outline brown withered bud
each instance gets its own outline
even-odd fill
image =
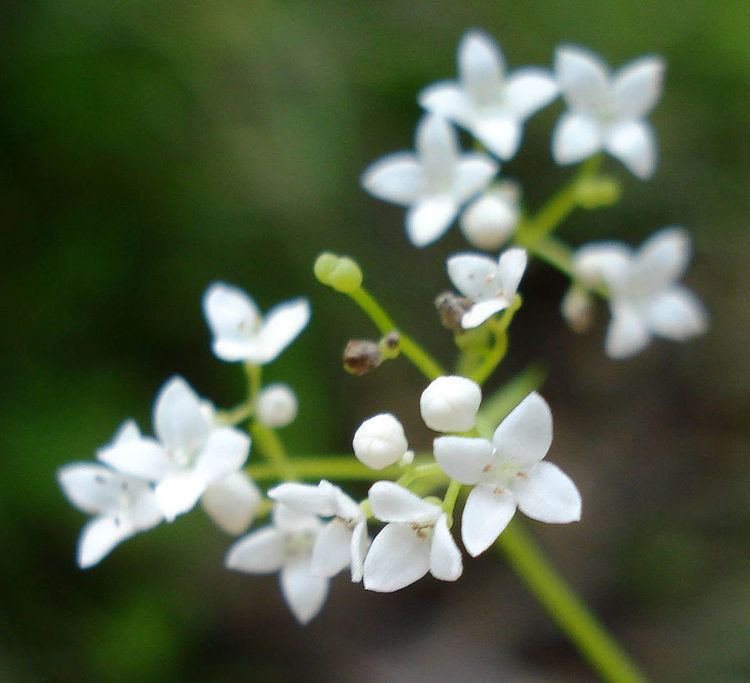
[[[383,357],[379,343],[370,340],[358,339],[348,341],[343,354],[343,361],[344,369],[348,372],[355,375],[362,375],[380,366],[383,361]]]
[[[441,323],[444,327],[456,333],[462,332],[461,320],[463,316],[470,308],[470,301],[464,297],[459,296],[449,291],[445,291],[437,296],[434,302],[436,308],[439,314]]]
[[[380,342],[380,347],[385,359],[386,358],[394,358],[399,355],[400,347],[400,336],[398,332],[392,331],[383,337]]]

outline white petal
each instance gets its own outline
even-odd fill
[[[441,116],[430,114],[425,114],[420,121],[417,127],[415,144],[427,187],[435,191],[447,190],[454,175],[459,153],[457,136],[453,127]]]
[[[527,264],[527,254],[525,250],[520,248],[511,248],[504,251],[500,256],[498,264],[498,275],[503,293],[508,300],[512,300],[515,295],[526,268]]]
[[[421,165],[414,154],[405,152],[398,152],[382,158],[370,165],[362,175],[361,184],[366,191],[377,198],[400,205],[408,206],[418,200],[424,188],[424,177]]]
[[[522,470],[528,469],[543,459],[549,450],[552,440],[552,416],[548,403],[536,392],[532,392],[504,419],[495,432],[492,439],[499,462],[510,464]]]
[[[445,233],[455,218],[458,212],[458,205],[453,197],[446,195],[441,195],[419,200],[407,213],[406,224],[408,237],[414,246],[423,247],[435,241]]]
[[[604,141],[604,146],[607,151],[618,159],[635,175],[641,179],[647,179],[651,177],[656,169],[657,157],[656,142],[650,125],[642,121],[630,121],[616,124],[607,130]]]
[[[366,589],[379,592],[393,592],[413,583],[421,578],[429,571],[430,565],[431,537],[429,533],[418,534],[409,524],[390,523],[383,528],[373,541],[364,563],[364,585]]]
[[[435,439],[433,446],[436,461],[448,476],[464,484],[476,484],[487,466],[491,465],[493,461],[493,446],[487,439],[452,436],[443,436]]]
[[[153,481],[158,481],[175,468],[175,465],[162,447],[156,440],[151,438],[137,437],[138,438],[119,441],[98,451],[97,458],[118,471]]]
[[[182,471],[169,475],[156,486],[155,493],[157,504],[163,515],[168,521],[172,521],[179,515],[192,509],[205,491],[207,483],[203,478],[197,476],[191,471]]]
[[[584,246],[577,251],[574,257],[574,269],[577,276],[585,283],[589,285],[605,284],[609,288],[611,293],[623,292],[629,285],[630,276],[634,259],[632,252],[627,245],[615,242],[602,242]]]
[[[550,73],[542,69],[527,67],[515,71],[509,78],[505,88],[505,96],[509,107],[522,121],[554,100],[559,91],[557,83]]]
[[[262,495],[259,489],[245,472],[234,472],[224,479],[209,486],[201,497],[201,503],[204,509],[220,528],[229,534],[236,535],[243,533],[253,520],[262,500]]]
[[[594,112],[609,104],[609,76],[607,66],[595,55],[589,51],[571,46],[564,46],[557,49],[555,56],[555,72],[559,86],[567,102],[572,109],[587,112]]]
[[[284,534],[272,527],[267,527],[253,532],[236,542],[229,548],[225,560],[225,566],[231,569],[248,573],[259,574],[271,573],[279,570],[283,565],[286,555],[286,544]]]
[[[131,527],[125,525],[117,518],[110,516],[101,516],[91,520],[84,526],[79,537],[77,553],[77,560],[80,567],[85,569],[95,565],[100,561],[118,544],[133,534],[135,530]]]
[[[267,495],[273,500],[284,504],[302,513],[314,515],[330,516],[336,514],[336,504],[331,492],[316,485],[303,484],[294,482],[285,482],[269,490]]]
[[[58,469],[57,480],[64,494],[73,505],[83,511],[90,514],[99,514],[117,510],[119,506],[120,488],[123,477],[104,466],[86,463],[71,463]]]
[[[623,359],[634,355],[646,347],[651,337],[641,313],[633,306],[626,303],[620,303],[615,300],[611,305],[611,320],[608,327],[605,343],[605,351],[611,358]]]
[[[320,529],[322,524],[318,516],[299,511],[282,503],[275,503],[273,511],[273,522],[276,527],[288,533],[317,534]]]
[[[462,517],[462,537],[463,543],[469,554],[475,557],[482,553],[495,541],[511,520],[515,512],[516,506],[513,496],[507,489],[502,489],[491,484],[480,484],[471,491],[466,501]]]
[[[435,524],[430,555],[430,572],[436,579],[447,581],[455,581],[462,575],[462,561],[461,554],[448,528],[446,515],[442,514]]]
[[[194,470],[195,474],[208,484],[218,482],[241,468],[247,459],[250,446],[250,438],[244,433],[237,429],[229,427],[223,427],[212,430],[207,439],[204,448],[197,457]]]
[[[370,544],[370,540],[367,531],[367,525],[364,519],[356,525],[352,533],[351,546],[351,578],[353,582],[357,583],[363,579],[364,563]]]
[[[278,305],[271,309],[266,315],[256,341],[257,346],[247,357],[247,361],[264,364],[272,361],[300,334],[307,324],[310,318],[310,305],[306,299],[298,298]]]
[[[650,330],[655,334],[673,340],[682,341],[705,332],[708,327],[708,316],[702,304],[693,293],[683,287],[673,287],[659,295],[652,301],[648,305],[646,316]]]
[[[634,61],[625,66],[618,71],[613,81],[613,91],[617,106],[618,114],[624,118],[637,118],[645,116],[653,109],[661,94],[665,65],[664,61],[661,57],[649,56]]]
[[[289,559],[282,569],[280,578],[281,582],[282,593],[290,609],[298,621],[302,624],[306,624],[316,616],[324,604],[328,591],[329,579],[311,574],[309,558],[304,555],[296,555]]]
[[[438,518],[441,511],[439,507],[423,500],[403,487],[392,482],[380,481],[373,484],[369,491],[369,499],[372,511],[376,518],[386,522],[431,522]]]
[[[122,423],[116,432],[112,442],[107,446],[112,446],[139,439],[141,436],[137,423],[132,419],[128,419]]]
[[[473,107],[459,87],[453,82],[440,82],[426,88],[419,94],[418,99],[420,105],[427,110],[463,125],[467,125],[471,121],[473,114]]]
[[[674,284],[684,273],[690,260],[691,252],[690,234],[685,230],[678,227],[668,227],[660,230],[641,245],[634,262],[630,285],[632,294],[641,295],[655,294]]]
[[[575,163],[587,158],[601,149],[603,143],[601,126],[595,119],[586,114],[570,112],[566,112],[560,117],[553,131],[552,148],[554,158],[557,163],[563,165]]]
[[[491,152],[503,160],[510,160],[517,152],[522,136],[522,125],[517,116],[508,112],[485,114],[477,118],[471,127],[472,131],[481,143],[485,145]]]
[[[136,531],[143,531],[152,528],[165,519],[158,506],[154,492],[149,485],[145,485],[139,489],[131,488],[126,507],[120,513],[121,520],[127,525],[131,526]]]
[[[321,487],[324,483],[329,485],[331,490],[333,499],[335,502],[335,515],[348,522],[356,522],[365,519],[364,513],[358,503],[345,493],[338,487],[328,484],[328,482],[321,482]]]
[[[459,254],[449,258],[446,263],[449,277],[456,288],[466,297],[473,301],[480,299],[486,291],[488,281],[492,280],[497,274],[498,264],[494,259],[486,256],[471,254]]]
[[[539,521],[550,523],[567,523],[579,520],[581,515],[581,498],[577,488],[571,479],[554,464],[547,462],[540,462],[523,477],[518,477],[513,484],[513,491],[520,510],[528,516]]]
[[[452,191],[458,203],[463,203],[486,188],[497,172],[499,167],[488,155],[474,153],[464,155],[458,163],[456,170],[456,174]]]
[[[154,424],[156,433],[161,443],[169,450],[176,450],[181,451],[189,455],[203,446],[209,431],[210,426],[202,409],[200,399],[183,378],[175,377],[165,383],[157,396],[154,409]]]
[[[461,324],[464,329],[472,329],[482,324],[496,313],[503,310],[509,306],[510,302],[505,297],[497,297],[473,305],[463,316],[461,320]]]
[[[476,104],[486,104],[496,100],[502,95],[504,65],[502,55],[498,46],[488,35],[477,31],[471,31],[462,38],[458,52],[459,71],[462,84]]]
[[[317,536],[313,550],[311,564],[311,572],[316,575],[329,578],[334,576],[351,564],[351,552],[352,532],[342,520],[335,518],[324,526]]]
[[[221,359],[227,361],[243,360],[242,350],[248,339],[260,325],[260,314],[253,300],[241,289],[220,282],[210,285],[203,296],[203,311],[214,338],[214,353]]]

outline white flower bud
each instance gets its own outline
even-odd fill
[[[407,452],[408,445],[402,424],[392,414],[384,413],[370,418],[362,423],[355,433],[353,440],[353,447],[356,457],[364,464],[373,469],[381,469],[399,462]]]
[[[462,432],[470,430],[474,427],[476,415],[481,403],[481,390],[478,384],[471,380],[460,376],[443,376],[434,380],[423,392],[420,401],[421,415],[427,426],[436,431],[445,432]]]
[[[296,417],[298,408],[296,396],[289,386],[281,383],[268,385],[258,395],[256,405],[256,418],[265,425],[273,428],[284,427],[292,423]]]
[[[591,295],[585,290],[578,287],[573,286],[566,293],[561,303],[561,312],[563,317],[571,329],[575,332],[581,334],[587,332],[591,325],[593,312],[593,303]]]
[[[475,247],[489,251],[495,251],[506,242],[517,225],[519,218],[519,211],[517,203],[517,192],[507,188],[501,188],[488,191],[472,202],[463,212],[460,222],[461,229],[467,240]]]

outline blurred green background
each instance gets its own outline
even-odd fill
[[[428,579],[395,595],[369,595],[340,576],[322,615],[307,628],[298,627],[282,603],[275,577],[246,577],[221,569],[229,541],[199,511],[129,541],[93,570],[81,573],[73,563],[75,541],[84,517],[66,503],[54,482],[55,468],[71,460],[88,460],[127,415],[149,428],[152,397],[169,374],[183,373],[199,391],[224,406],[241,399],[242,372],[213,358],[199,305],[202,290],[215,278],[241,285],[264,307],[305,292],[314,306],[313,323],[267,375],[290,382],[301,396],[300,418],[283,433],[294,452],[346,452],[356,424],[377,410],[397,411],[417,448],[430,444],[415,405],[424,381],[403,361],[360,379],[340,371],[339,355],[347,338],[372,334],[371,326],[345,299],[318,285],[311,276],[312,259],[324,247],[351,254],[362,262],[368,286],[446,363],[452,348],[430,305],[435,294],[448,286],[443,259],[464,245],[458,231],[425,250],[415,250],[405,241],[402,210],[373,200],[359,189],[358,176],[370,160],[411,145],[419,88],[455,73],[455,47],[466,28],[483,27],[500,40],[510,66],[551,64],[554,47],[565,40],[591,47],[616,66],[644,52],[660,52],[669,62],[666,92],[652,118],[660,144],[660,168],[652,182],[638,183],[610,159],[606,167],[623,178],[625,198],[613,209],[573,216],[559,233],[574,244],[606,236],[636,243],[662,225],[679,223],[693,229],[696,255],[688,280],[713,314],[710,334],[688,345],[657,343],[631,362],[612,362],[603,355],[604,307],[595,330],[580,338],[567,330],[556,312],[566,282],[547,268],[533,267],[522,287],[528,304],[514,323],[510,353],[493,386],[539,356],[546,360],[550,376],[544,391],[555,413],[556,437],[551,456],[577,481],[585,499],[581,524],[534,529],[558,565],[656,681],[750,681],[750,461],[748,457],[750,216],[750,2],[676,2],[352,2],[24,0],[0,7],[0,205],[4,225],[0,267],[3,301],[0,514],[0,680],[5,681],[448,681],[589,681],[594,677],[502,562],[491,555],[467,563],[462,581],[451,586]],[[531,119],[521,151],[504,172],[523,181],[526,204],[535,208],[571,173],[552,164],[548,144],[560,102]]]

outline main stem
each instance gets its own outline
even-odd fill
[[[613,638],[586,608],[570,586],[563,580],[550,563],[540,548],[519,520],[514,520],[502,533],[495,545],[504,555],[517,574],[555,622],[567,635],[582,655],[604,680],[614,683],[645,683],[645,678]]]

